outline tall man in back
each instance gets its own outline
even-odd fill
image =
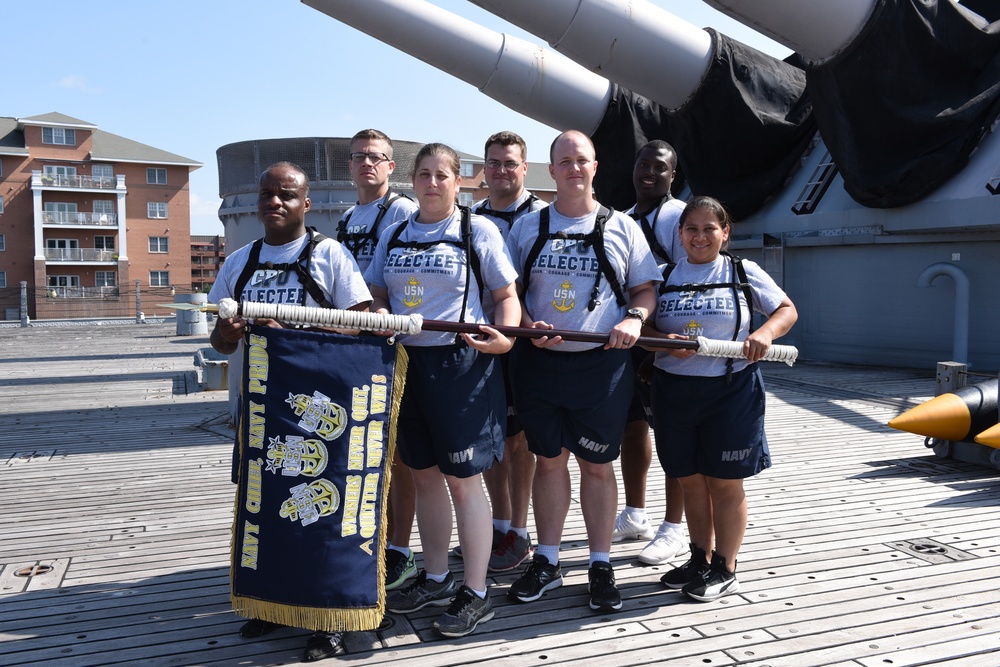
[[[589,583],[590,609],[613,612],[623,606],[609,558],[617,499],[617,482],[612,463],[618,456],[628,407],[632,395],[633,371],[629,349],[637,342],[642,325],[655,306],[654,283],[661,278],[658,267],[637,225],[628,217],[605,208],[593,199],[592,186],[597,167],[593,142],[581,132],[572,130],[560,134],[551,146],[549,171],[556,183],[557,197],[552,206],[521,218],[512,229],[507,243],[516,267],[521,271],[520,285],[524,304],[522,326],[541,329],[581,330],[608,334],[607,344],[566,341],[558,335],[517,342],[510,363],[515,402],[531,451],[537,455],[532,497],[538,542],[532,562],[507,593],[515,601],[531,602],[562,583],[558,552],[572,495],[567,461],[572,453],[580,468],[580,500],[590,548]]]
[[[625,507],[615,521],[613,542],[631,539],[651,540],[637,556],[641,562],[653,565],[662,564],[686,550],[687,544],[681,523],[683,515],[683,494],[679,483],[673,478],[666,478],[666,503],[664,520],[655,531],[646,514],[645,504],[647,475],[652,461],[652,445],[649,433],[651,421],[650,383],[653,353],[638,347],[632,350],[636,375],[635,390],[623,438],[620,464],[625,492]],[[658,264],[675,263],[686,255],[678,233],[678,222],[686,203],[671,196],[671,189],[676,172],[677,156],[672,146],[661,139],[647,142],[637,153],[633,171],[633,183],[636,194],[636,204],[627,212],[641,228]]]
[[[494,542],[489,564],[489,571],[500,572],[514,569],[531,555],[531,537],[526,529],[536,457],[529,449],[515,409],[509,381],[509,353],[501,356],[507,394],[507,435],[503,461],[483,473],[492,508]],[[497,225],[505,241],[513,224],[522,216],[545,207],[545,203],[524,188],[524,181],[528,169],[526,143],[514,132],[502,131],[489,137],[485,143],[484,174],[490,197],[474,204],[472,212],[489,218]],[[492,305],[487,292],[483,303],[492,322]]]
[[[366,271],[371,262],[378,241],[383,231],[395,223],[405,219],[417,209],[416,203],[406,196],[391,190],[388,179],[395,169],[392,142],[386,134],[376,129],[365,129],[356,133],[351,140],[348,166],[357,190],[357,204],[349,209],[339,224],[338,240],[347,247],[355,258],[362,273]],[[398,450],[392,464],[391,480],[389,492],[385,587],[387,591],[395,590],[417,574],[414,555],[409,545],[415,514],[415,491],[410,471],[399,459]]]

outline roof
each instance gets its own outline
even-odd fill
[[[178,166],[184,166],[196,169],[201,167],[203,163],[114,134],[101,130],[95,124],[56,112],[21,118],[0,117],[0,154],[25,156],[30,153],[25,145],[23,129],[27,126],[58,127],[67,127],[92,131],[92,146],[90,156],[93,160]]]

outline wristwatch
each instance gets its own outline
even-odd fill
[[[641,310],[637,308],[629,308],[626,314],[626,318],[632,318],[640,320],[640,324],[645,324],[646,319],[643,315]]]

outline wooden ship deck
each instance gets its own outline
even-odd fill
[[[587,608],[585,535],[580,513],[571,508],[562,548],[565,584],[531,605],[511,604],[504,595],[515,573],[490,577],[497,617],[461,640],[442,640],[430,627],[439,607],[396,620],[389,630],[349,634],[346,654],[326,662],[359,665],[643,665],[650,664],[766,667],[943,665],[961,667],[1000,665],[1000,602],[993,569],[1000,567],[1000,472],[934,455],[918,437],[886,428],[888,419],[934,395],[934,368],[924,371],[820,365],[802,361],[793,368],[767,364],[768,432],[774,467],[748,482],[750,520],[738,570],[742,592],[709,604],[689,601],[658,583],[665,567],[641,566],[635,558],[645,542],[616,544],[611,555],[625,604],[618,614],[598,614]],[[207,336],[177,336],[171,321],[155,325],[0,328],[0,666],[256,666],[300,664],[307,631],[287,628],[255,640],[241,639],[229,602],[229,550],[234,486],[229,482],[231,442],[226,391],[202,391],[195,377],[194,352],[208,345]],[[654,460],[649,481],[648,513],[657,521],[663,512],[663,476]]]

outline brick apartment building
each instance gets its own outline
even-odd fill
[[[21,281],[28,285],[28,317],[35,319],[126,315],[134,306],[136,280],[141,290],[189,288],[192,277],[192,250],[190,234],[189,172],[202,166],[198,162],[100,130],[96,125],[55,112],[27,118],[0,117],[0,312],[6,320],[18,318]]]
[[[191,284],[192,290],[208,292],[214,283],[226,255],[225,242],[225,236],[191,235]]]

